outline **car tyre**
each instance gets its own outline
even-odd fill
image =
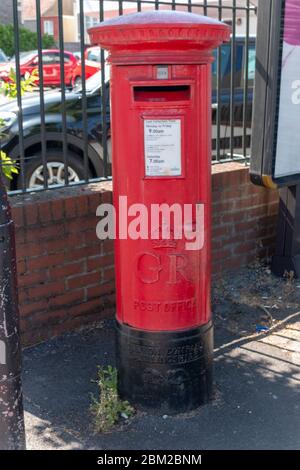
[[[32,156],[27,158],[28,160],[25,165],[25,184],[27,189],[36,189],[44,187],[44,169],[41,151]],[[48,150],[46,154],[47,159],[48,179],[48,187],[55,185],[60,185],[65,183],[64,166],[64,159],[62,151],[58,150]],[[81,158],[76,154],[68,151],[67,163],[68,161],[69,175],[69,183],[74,183],[85,180],[85,175],[84,164]],[[91,170],[88,170],[87,178],[92,178]],[[21,183],[21,179],[19,176],[18,181],[18,187]]]

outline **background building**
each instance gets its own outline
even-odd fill
[[[23,26],[32,31],[32,32],[36,32],[37,30],[36,15],[36,0],[22,0],[22,8],[21,6],[22,14],[22,20]],[[54,0],[40,0],[40,3],[41,15],[43,15],[45,11],[49,9],[49,7],[51,7],[54,2]]]
[[[13,24],[13,4],[12,0],[1,0],[0,5],[0,24]],[[21,18],[22,0],[18,0],[18,4],[19,18],[21,21]]]
[[[79,47],[80,38],[81,34],[80,29],[80,0],[63,0],[63,18],[64,38],[65,46],[70,50],[76,51]],[[40,0],[42,21],[42,32],[52,35],[58,44],[59,39],[58,24],[58,0]],[[88,29],[98,23],[100,18],[100,0],[84,0],[83,4],[84,14],[84,39],[86,44],[89,44],[89,40]],[[22,7],[22,11],[21,20],[24,26],[32,31],[36,31],[36,0],[20,0]],[[245,35],[247,24],[247,13],[245,7],[247,4],[247,0],[236,0],[236,35]],[[108,0],[103,0],[104,19],[108,19],[119,15],[120,2],[115,2]],[[222,0],[222,20],[231,25],[233,20],[232,0]],[[255,8],[249,12],[249,23],[250,35],[256,35],[257,17],[256,8],[259,0],[250,0],[250,5]],[[206,12],[210,17],[218,19],[219,15],[218,4],[219,6],[219,0],[207,0]],[[137,11],[137,3],[123,1],[122,6],[124,14],[132,13]],[[3,9],[8,17],[12,11],[12,0],[1,0],[0,7],[0,13]],[[199,0],[192,0],[192,12],[202,14],[205,12],[203,6],[199,6]],[[175,6],[177,10],[184,11],[188,11],[188,0],[180,0],[180,5]],[[164,4],[160,4],[160,9],[172,10],[172,0],[164,0]],[[141,4],[142,11],[153,10],[154,5],[150,5]]]

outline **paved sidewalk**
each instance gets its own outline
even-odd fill
[[[27,349],[24,354],[24,385],[27,443],[28,449],[152,449],[300,449],[300,314],[299,301],[300,289],[296,283],[291,285],[282,280],[276,280],[266,271],[244,271],[224,282],[218,282],[214,292],[215,330],[215,374],[217,389],[215,401],[188,415],[170,417],[138,413],[129,423],[109,434],[101,435],[94,433],[91,417],[89,413],[90,393],[95,391],[95,385],[90,381],[95,377],[98,365],[114,364],[114,333],[112,321],[88,330],[67,334],[43,344]],[[257,333],[256,329],[265,321],[264,312],[260,307],[260,301],[272,315],[267,333]]]

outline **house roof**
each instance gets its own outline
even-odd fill
[[[63,15],[69,16],[73,16],[74,14],[74,1],[72,0],[65,0],[61,3],[63,3]],[[44,12],[43,16],[45,17],[58,16],[58,0],[54,0],[49,8]]]
[[[36,0],[22,0],[22,6],[21,4],[22,14],[22,20],[35,20],[36,18]],[[51,0],[40,0],[41,10],[41,14],[43,15],[45,11],[49,8],[49,4],[51,4]],[[52,0],[53,2],[56,0]]]

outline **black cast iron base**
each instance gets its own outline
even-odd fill
[[[300,184],[297,185],[281,188],[279,192],[280,197],[279,204],[278,222],[275,253],[272,260],[271,268],[273,273],[278,276],[282,277],[286,272],[289,273],[293,272],[294,278],[300,278]]]
[[[118,384],[119,394],[122,399],[128,400],[131,404],[144,408],[150,408],[161,413],[175,414],[192,410],[206,403],[212,399],[213,391],[212,371],[213,359],[213,327],[212,322],[200,327],[173,332],[152,332],[139,330],[117,322],[117,342]]]
[[[293,272],[295,278],[299,279],[300,277],[300,255],[294,254],[296,255],[286,256],[280,256],[274,255],[272,259],[272,262],[271,269],[274,274],[280,277],[283,277],[285,273],[289,273]]]

